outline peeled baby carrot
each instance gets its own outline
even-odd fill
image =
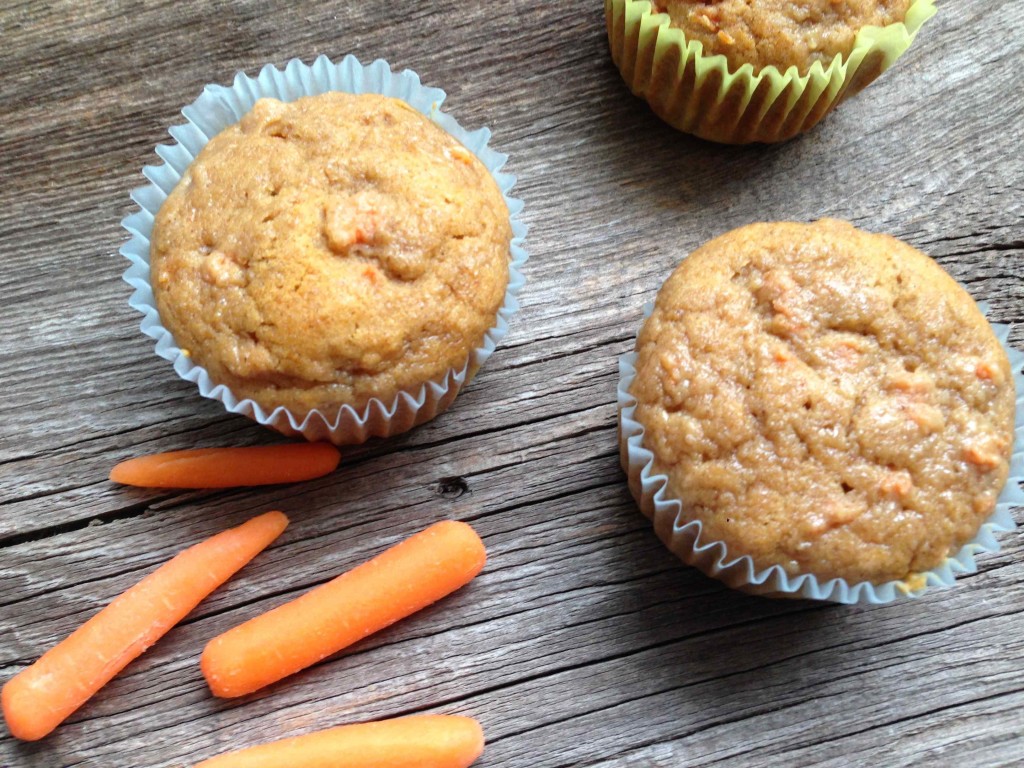
[[[483,753],[484,735],[478,722],[470,717],[443,715],[416,715],[388,720],[342,726],[228,753],[199,763],[194,768],[351,768],[467,768]]]
[[[328,474],[336,468],[341,454],[333,444],[322,443],[296,443],[279,445],[185,450],[142,456],[119,463],[112,470],[109,477],[110,481],[133,486],[169,488],[219,488],[273,484],[303,481]]]
[[[223,698],[248,694],[298,671],[431,604],[469,582],[483,567],[487,556],[482,541],[468,524],[445,520],[427,528],[355,568],[289,602],[233,628],[208,642],[201,658],[201,668],[213,693]]]
[[[120,595],[63,641],[45,653],[40,659],[7,682],[0,695],[4,717],[13,736],[25,740],[38,740],[49,733],[127,665],[182,619],[200,602],[273,541],[288,524],[287,516],[275,511],[264,514],[188,548]]]

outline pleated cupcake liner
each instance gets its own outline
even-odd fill
[[[657,12],[649,0],[605,0],[606,23],[612,58],[633,93],[646,100],[661,119],[680,130],[708,140],[730,144],[783,142],[813,127],[842,101],[860,91],[892,65],[894,61],[908,49],[922,25],[936,12],[934,0],[914,0],[901,23],[861,28],[848,57],[836,56],[827,66],[815,61],[804,76],[793,66],[784,71],[769,65],[756,74],[750,63],[731,71],[726,55],[706,55],[700,42],[688,39],[682,29],[671,27],[669,14]]]
[[[519,308],[518,296],[526,282],[522,270],[529,257],[523,245],[528,228],[519,218],[524,203],[510,195],[516,177],[501,171],[508,157],[488,147],[491,134],[487,127],[470,132],[439,108],[447,95],[443,90],[422,85],[417,74],[409,70],[394,72],[383,59],[364,66],[351,54],[336,62],[321,54],[310,66],[294,58],[282,70],[268,64],[253,78],[240,71],[230,86],[207,85],[198,99],[181,110],[187,122],[168,129],[175,143],[158,145],[155,152],[164,163],[143,168],[148,185],[132,191],[131,198],[140,208],[120,222],[132,237],[119,251],[131,264],[122,277],[134,290],[128,303],[143,315],[141,331],[156,341],[155,353],[172,363],[179,377],[196,384],[202,396],[219,401],[229,412],[246,416],[283,434],[343,444],[361,443],[372,437],[388,437],[430,420],[445,410],[493,352],[507,332],[510,319]],[[251,399],[237,397],[227,386],[213,382],[205,369],[185,356],[161,321],[155,303],[150,276],[150,242],[156,213],[192,161],[213,136],[241,119],[262,96],[287,101],[331,91],[378,94],[401,99],[445,130],[481,160],[498,185],[508,208],[513,236],[510,246],[509,282],[494,325],[461,366],[408,391],[400,391],[389,403],[373,397],[361,410],[344,404],[335,412],[316,410],[296,413],[284,407],[267,410]]]
[[[630,489],[642,512],[652,521],[657,535],[670,550],[684,562],[738,590],[770,597],[799,598],[848,604],[886,604],[902,598],[917,598],[932,587],[951,587],[958,575],[977,571],[976,555],[997,552],[1001,549],[995,533],[1013,531],[1017,526],[1010,510],[1024,503],[1024,401],[1024,354],[1008,346],[1009,325],[991,324],[992,329],[1008,356],[1016,389],[1014,440],[1007,483],[1000,494],[993,512],[971,540],[939,567],[908,578],[879,584],[868,582],[849,582],[843,579],[822,580],[811,574],[790,575],[777,564],[760,570],[748,555],[732,556],[724,542],[708,539],[699,520],[686,520],[681,501],[667,494],[668,476],[653,471],[654,455],[643,443],[645,429],[634,417],[637,400],[628,392],[636,375],[637,354],[633,351],[619,357],[619,380],[617,392],[620,458],[628,479]],[[644,320],[652,314],[654,304],[644,305]],[[980,302],[978,307],[987,315],[988,305]]]

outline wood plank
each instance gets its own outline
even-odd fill
[[[981,558],[981,572],[913,603],[853,608],[748,598],[681,566],[660,546],[626,491],[615,451],[616,357],[630,347],[644,305],[681,257],[711,237],[750,221],[835,216],[902,238],[936,257],[1024,345],[1024,170],[1016,81],[1024,35],[1024,8],[1012,0],[948,2],[893,71],[802,139],[777,147],[720,148],[670,131],[628,92],[608,57],[600,3],[391,4],[157,1],[140,3],[19,0],[0,7],[1,48],[0,205],[0,591],[0,675],[6,679],[144,574],[187,544],[269,508],[284,508],[294,522],[282,538],[43,742],[23,745],[0,733],[0,766],[179,766],[219,751],[341,722],[423,711],[465,712],[483,720],[491,744],[481,766],[692,766],[1009,765],[1024,751],[1019,714],[1024,697],[1018,662],[1024,655],[1024,539],[1004,535],[1002,553]],[[348,450],[339,472],[311,483],[247,491],[165,492],[118,488],[104,479],[114,461],[137,453],[199,445],[269,443],[277,436],[204,400],[154,354],[127,302],[119,223],[156,145],[205,83],[320,53],[385,58],[449,92],[446,108],[468,127],[488,125],[519,181],[531,255],[522,310],[501,348],[448,414],[406,435]],[[215,634],[344,570],[435,519],[469,519],[489,544],[490,565],[472,585],[432,608],[262,693],[231,703],[210,698],[196,665],[203,643]]]

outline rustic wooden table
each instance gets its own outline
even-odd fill
[[[617,356],[629,348],[645,303],[684,254],[712,236],[749,221],[834,216],[901,237],[933,255],[1003,322],[1015,322],[1011,342],[1024,347],[1024,159],[1018,74],[1023,63],[1024,7],[1016,0],[947,1],[895,69],[805,138],[777,147],[726,148],[677,135],[628,93],[607,55],[601,3],[465,3],[93,2],[14,0],[0,9],[0,178],[0,547],[0,678],[12,676],[138,578],[188,544],[267,509],[282,508],[294,521],[284,537],[41,743],[0,742],[2,766],[175,766],[238,747],[335,724],[426,711],[474,714],[490,739],[483,766],[992,766],[1024,763],[1024,544],[1016,533],[951,590],[884,607],[847,607],[754,598],[730,591],[667,555],[633,504],[618,466],[614,401]],[[276,435],[203,399],[154,354],[127,302],[119,223],[155,146],[206,82],[228,82],[237,70],[322,54],[384,59],[448,90],[447,108],[467,127],[489,126],[519,179],[532,256],[522,310],[504,344],[449,413],[404,436],[350,450],[337,473],[315,482],[253,491],[174,493],[119,488],[105,479],[112,462],[141,452],[210,445],[271,443]],[[472,521],[489,546],[490,565],[474,583],[444,602],[267,691],[241,700],[217,701],[206,690],[197,662],[204,641],[443,517]]]

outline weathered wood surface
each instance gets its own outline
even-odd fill
[[[177,766],[232,748],[338,723],[424,711],[460,712],[480,717],[490,740],[483,766],[686,766],[1013,765],[1024,755],[1024,547],[1018,534],[1003,536],[1004,552],[982,558],[980,572],[917,602],[854,608],[763,600],[734,593],[673,560],[635,509],[616,463],[614,395],[617,356],[629,347],[643,304],[684,254],[710,237],[749,221],[837,216],[901,237],[935,256],[1002,320],[1016,323],[1010,340],[1024,347],[1024,159],[1017,73],[1023,64],[1024,8],[1017,0],[947,1],[899,66],[808,136],[780,147],[721,148],[674,133],[629,95],[607,56],[601,3],[496,3],[56,2],[6,2],[0,12],[0,245],[0,678],[10,677],[148,570],[190,542],[270,507],[286,510],[294,521],[282,540],[215,595],[47,739],[31,746],[0,737],[2,766]],[[113,461],[144,450],[274,441],[274,435],[202,398],[155,355],[126,302],[119,222],[155,144],[206,82],[228,82],[237,69],[346,52],[411,68],[450,93],[446,107],[468,126],[489,125],[520,181],[532,257],[522,309],[506,342],[448,414],[408,435],[351,451],[338,473],[300,486],[248,492],[178,493],[126,490],[104,480]],[[205,640],[442,517],[471,520],[488,543],[491,564],[473,584],[441,604],[268,691],[237,701],[215,701],[204,686],[196,660]]]

